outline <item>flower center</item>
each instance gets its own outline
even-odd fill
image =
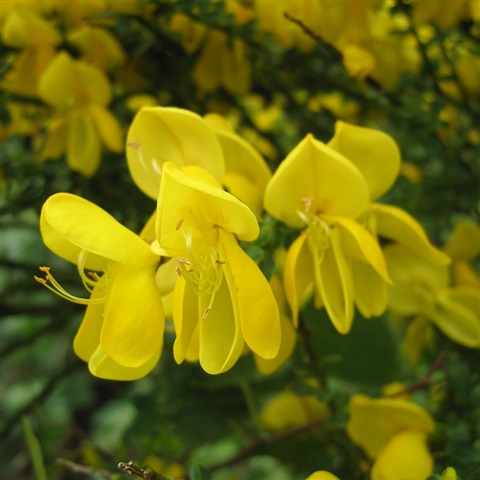
[[[208,305],[201,318],[206,318],[213,304],[216,293],[221,285],[223,277],[223,272],[221,266],[225,262],[220,259],[213,240],[217,236],[207,235],[205,231],[199,238],[197,231],[195,236],[190,232],[186,232],[182,229],[185,238],[188,258],[176,257],[175,260],[177,274],[185,279],[188,284],[192,287],[196,295],[208,299]],[[181,229],[180,221],[177,229]]]

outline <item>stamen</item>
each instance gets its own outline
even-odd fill
[[[60,284],[53,276],[50,272],[50,267],[42,266],[38,268],[41,272],[45,273],[45,278],[34,276],[34,279],[38,282],[57,295],[71,302],[83,305],[96,304],[100,304],[106,302],[106,295],[96,298],[84,298],[73,295],[64,289]],[[86,288],[89,292],[93,291],[93,287]],[[98,281],[97,282],[89,281],[92,285],[96,285]],[[85,273],[82,275],[86,277]],[[97,274],[92,274],[95,276]]]

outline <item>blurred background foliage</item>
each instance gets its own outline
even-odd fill
[[[405,326],[386,315],[378,319],[356,318],[350,335],[339,336],[324,313],[306,306],[294,356],[276,373],[266,378],[256,371],[252,357],[244,358],[230,371],[218,377],[207,376],[196,364],[175,365],[172,355],[173,333],[167,333],[165,352],[154,372],[140,381],[120,383],[95,379],[72,351],[72,341],[84,309],[52,295],[32,280],[40,264],[53,266],[69,291],[79,289],[75,270],[43,247],[37,223],[41,206],[50,195],[60,191],[77,193],[102,207],[131,229],[138,232],[156,205],[133,185],[123,153],[103,149],[99,169],[88,178],[68,166],[64,153],[57,159],[41,158],[55,109],[39,96],[12,82],[19,57],[32,46],[14,41],[6,34],[8,17],[18,4],[24,4],[58,31],[59,39],[52,48],[98,65],[104,46],[98,42],[84,51],[70,34],[85,25],[106,31],[122,53],[115,62],[109,49],[103,56],[111,62],[103,67],[113,91],[109,108],[125,133],[139,106],[153,104],[183,107],[201,114],[217,111],[231,119],[237,130],[261,152],[273,169],[308,132],[327,142],[337,119],[386,131],[398,142],[404,161],[400,177],[384,202],[399,205],[420,221],[436,246],[446,243],[458,218],[478,219],[480,167],[480,8],[475,0],[364,2],[395,20],[382,37],[368,37],[356,61],[361,68],[348,65],[348,50],[337,38],[353,14],[342,1],[330,33],[319,18],[303,16],[303,2],[176,0],[72,2],[36,2],[2,0],[0,19],[2,25],[0,115],[0,314],[1,449],[0,478],[42,480],[42,457],[48,479],[128,478],[116,465],[131,459],[141,466],[175,478],[208,479],[304,479],[318,468],[332,470],[342,479],[368,478],[368,459],[345,435],[349,396],[358,392],[378,397],[384,384],[399,381],[408,386],[423,379],[425,383],[411,389],[415,400],[433,414],[437,427],[430,441],[437,474],[451,464],[463,480],[480,478],[480,357],[477,350],[468,350],[438,333],[433,347],[425,349],[418,364],[411,366],[402,349]],[[312,418],[301,428],[294,425],[280,432],[270,430],[261,413],[269,400],[287,388],[299,395],[315,395],[331,409],[321,422]],[[291,232],[264,216],[262,228],[270,242],[291,242]],[[263,269],[268,273],[272,253],[260,243]],[[266,16],[264,5],[282,20],[276,29]],[[373,69],[368,55],[376,55]]]

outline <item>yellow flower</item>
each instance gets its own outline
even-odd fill
[[[335,126],[335,133],[333,138],[329,141],[328,146],[344,156],[358,168],[366,182],[369,191],[370,203],[364,214],[366,226],[373,235],[409,247],[430,261],[445,265],[449,262],[449,258],[429,242],[428,238],[420,224],[410,215],[398,207],[374,202],[391,188],[399,174],[401,161],[400,152],[394,140],[387,134],[381,131],[363,127],[354,126],[344,122],[338,121]],[[387,307],[387,285],[379,275],[368,265],[355,262],[353,269],[355,287],[354,292],[356,304],[363,316],[368,317],[375,315],[381,315]]]
[[[119,223],[105,211],[85,199],[68,193],[59,193],[50,197],[43,206],[40,221],[41,234],[45,245],[57,255],[77,265],[79,274],[85,287],[90,294],[90,298],[82,298],[71,295],[54,278],[47,266],[40,269],[47,275],[45,279],[35,278],[64,299],[87,306],[86,313],[74,341],[74,350],[81,359],[88,362],[91,373],[96,376],[114,380],[133,380],[145,376],[157,364],[163,345],[164,317],[161,299],[155,279],[155,273],[161,258],[152,252],[148,243]]]
[[[81,61],[74,60],[66,52],[60,52],[51,63],[40,79],[39,84],[39,96],[56,110],[58,117],[53,119],[49,126],[48,136],[42,152],[42,158],[57,157],[66,151],[68,162],[71,168],[87,176],[92,175],[97,170],[100,160],[102,142],[110,151],[119,152],[123,150],[122,133],[118,121],[112,113],[106,108],[111,99],[111,92],[108,80],[104,73],[94,66]]]
[[[329,472],[322,470],[321,471],[317,471],[311,474],[306,480],[340,480],[338,477]]]
[[[261,215],[263,208],[263,197],[266,186],[271,177],[270,171],[266,163],[259,153],[254,149],[252,145],[236,134],[228,121],[219,115],[215,114],[207,114],[205,118],[206,123],[212,130],[220,143],[225,161],[225,175],[223,183],[227,190],[251,208],[257,216]]]
[[[387,398],[373,399],[362,394],[356,394],[351,399],[349,407],[350,413],[350,418],[346,428],[350,438],[364,450],[370,458],[375,460],[371,473],[371,480],[387,480],[405,478],[416,480],[424,480],[433,470],[433,459],[427,448],[427,436],[434,431],[434,423],[430,415],[422,408],[406,400],[397,398]]]
[[[427,319],[434,323],[442,332],[456,342],[470,348],[480,348],[480,294],[477,288],[465,286],[449,287],[449,271],[447,266],[435,264],[422,257],[413,251],[400,245],[389,245],[383,250],[392,279],[393,285],[389,290],[389,307],[393,313],[403,316],[415,316]]]
[[[441,479],[439,480],[459,480],[459,478],[456,473],[455,469],[451,467],[447,467],[442,474]]]
[[[173,162],[182,167],[186,165],[198,165],[209,171],[219,182],[223,182],[225,169],[224,161],[220,145],[214,134],[203,119],[196,114],[187,110],[171,107],[144,107],[136,115],[127,134],[127,160],[131,176],[138,187],[150,198],[157,200],[158,195],[163,163],[167,161]]]
[[[179,274],[174,293],[173,317],[177,336],[174,345],[174,356],[177,363],[197,357],[203,369],[210,374],[218,374],[226,371],[233,366],[242,353],[245,343],[255,354],[267,359],[272,359],[278,354],[281,338],[279,314],[275,299],[266,279],[252,259],[242,250],[237,240],[250,241],[257,237],[259,229],[256,217],[250,209],[230,194],[222,190],[217,180],[205,170],[197,166],[185,167],[183,171],[173,163],[167,161],[163,166],[157,209],[156,240],[152,246],[155,252],[174,257]]]
[[[296,325],[301,301],[310,285],[314,283],[316,307],[325,306],[332,322],[339,332],[345,334],[350,330],[354,314],[354,296],[353,263],[365,264],[383,281],[389,281],[381,249],[373,236],[361,225],[354,220],[368,208],[368,194],[367,185],[359,170],[346,158],[309,134],[280,165],[268,185],[265,193],[264,206],[268,213],[293,228],[304,229],[289,249],[284,270],[285,291]]]
[[[461,220],[457,222],[454,230],[444,247],[444,251],[449,255],[452,260],[451,266],[453,278],[453,283],[457,285],[466,285],[480,289],[480,277],[474,269],[471,263],[480,256],[480,226],[472,220]]]
[[[307,423],[327,417],[330,413],[328,406],[313,395],[298,395],[286,389],[268,401],[261,413],[260,420],[263,427],[272,432],[280,432],[288,430],[292,428],[307,424]]]
[[[208,32],[204,41],[202,51],[199,58],[192,71],[193,78],[197,84],[201,94],[210,92],[222,87],[236,95],[243,95],[247,93],[250,87],[251,69],[246,53],[245,43],[239,38],[230,39],[225,32],[215,29]]]
[[[13,68],[9,70],[1,84],[3,88],[21,94],[33,96],[37,96],[37,86],[39,79],[55,55],[55,48],[61,41],[61,36],[54,26],[46,20],[30,6],[18,6],[12,9],[6,18],[2,30],[2,40],[8,46],[22,49],[15,61]]]
[[[68,41],[77,47],[82,53],[82,59],[90,64],[94,65],[102,70],[108,70],[124,63],[126,58],[123,48],[118,40],[106,29],[84,25],[68,33]]]

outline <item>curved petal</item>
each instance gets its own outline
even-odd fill
[[[286,314],[285,301],[282,284],[280,279],[277,275],[273,275],[269,282],[279,308],[280,316],[281,340],[279,351],[277,355],[274,359],[265,359],[255,354],[254,353],[254,358],[257,369],[264,375],[268,375],[279,369],[290,357],[294,351],[296,340],[296,332],[291,321]]]
[[[462,219],[457,222],[454,230],[449,240],[444,247],[445,252],[453,259],[460,259],[471,260],[480,255],[480,226],[472,220],[466,220]]]
[[[428,449],[427,442],[427,436],[424,432],[416,430],[405,430],[394,435],[383,448],[376,459],[371,471],[371,480],[382,480],[401,479],[424,480],[433,472],[433,459]]]
[[[253,352],[266,359],[272,359],[277,355],[280,347],[281,335],[279,312],[277,304],[269,283],[257,265],[241,248],[232,234],[220,230],[219,254],[226,259],[223,268],[232,300],[234,311],[238,317],[245,342]]]
[[[221,284],[215,295],[214,302],[209,310],[210,296],[202,296],[198,298],[200,312],[202,312],[202,316],[199,320],[199,359],[201,367],[209,374],[219,374],[229,370],[236,362],[244,349],[244,341],[238,316],[231,294],[231,289],[224,276]]]
[[[116,117],[102,106],[93,103],[88,106],[89,112],[95,124],[96,129],[104,145],[110,150],[118,153],[123,151],[124,147],[122,130]]]
[[[173,305],[173,317],[175,328],[176,338],[174,344],[174,357],[176,362],[180,364],[185,360],[191,341],[193,334],[197,327],[199,319],[198,300],[197,296],[191,287],[187,283],[183,277],[179,277],[175,286]]]
[[[43,241],[47,247],[59,256],[77,265],[82,251],[87,252],[84,265],[86,269],[99,271],[103,270],[110,261],[140,266],[152,264],[158,261],[158,257],[151,252],[149,245],[121,224],[105,211],[96,205],[78,196],[67,193],[58,193],[49,197],[43,206],[40,219],[40,228]]]
[[[415,404],[402,399],[392,398],[386,398],[374,399],[362,394],[356,394],[351,397],[349,408],[350,412],[350,419],[346,428],[348,434],[353,441],[362,447],[371,458],[375,458],[388,441],[396,434],[405,429],[413,429],[429,433],[434,431],[434,422],[428,412]]]
[[[303,213],[311,213],[318,215],[325,214],[355,218],[363,212],[368,206],[368,192],[366,183],[358,169],[342,155],[308,134],[290,153],[282,162],[270,180],[265,192],[264,206],[268,213],[292,227],[300,228],[306,224]]]
[[[373,208],[376,220],[377,230],[377,234],[382,237],[387,238],[393,241],[411,249],[429,261],[441,265],[446,265],[450,263],[449,257],[432,245],[420,224],[411,216],[406,212],[398,207],[381,204],[374,204]]]
[[[342,217],[329,217],[325,216],[325,218],[340,227],[341,231],[342,245],[347,255],[353,259],[363,261],[371,266],[386,283],[391,283],[382,251],[376,239],[364,228],[358,223],[348,218]]]
[[[163,163],[169,161],[181,166],[193,164],[201,166],[211,173],[221,184],[223,180],[225,167],[221,148],[216,137],[201,117],[190,111],[171,107],[144,107],[136,115],[127,134],[127,159],[130,172],[134,181],[143,192],[153,199],[157,199]]]
[[[335,132],[334,136],[327,145],[350,160],[359,170],[365,179],[370,193],[371,200],[375,200],[388,191],[395,181],[399,173],[401,161],[400,151],[392,137],[382,131],[369,128],[355,126],[338,120],[335,125]]]
[[[67,120],[68,133],[67,136],[67,160],[70,167],[86,176],[90,176],[94,174],[98,168],[101,156],[101,146],[100,137],[98,133],[93,119],[87,110],[75,110],[69,113]]]
[[[410,321],[406,330],[403,343],[406,354],[412,366],[417,365],[425,348],[433,344],[435,331],[430,320],[423,316],[419,316]]]
[[[97,67],[84,61],[78,60],[75,63],[77,80],[79,87],[79,92],[78,92],[81,102],[90,103],[94,103],[104,107],[110,103],[111,99],[111,90],[110,83],[105,73]]]
[[[354,316],[354,298],[353,281],[350,268],[342,250],[340,236],[337,229],[332,229],[330,239],[332,245],[323,252],[323,257],[319,263],[319,282],[316,287],[320,290],[322,299],[330,319],[338,332],[342,334],[347,334],[350,330]]]
[[[338,477],[327,471],[317,471],[311,474],[306,480],[340,480]]]
[[[100,337],[100,343],[107,354],[115,361],[126,367],[138,367],[148,362],[163,345],[163,338],[165,326],[165,319],[160,294],[155,283],[155,267],[135,268],[127,266],[120,267],[113,280],[105,311],[104,322]]]
[[[74,339],[73,346],[75,352],[77,356],[86,362],[88,362],[100,344],[100,334],[103,323],[103,318],[105,310],[105,303],[90,303],[88,306],[81,324]],[[106,292],[106,278],[104,275],[95,287],[91,295],[91,299],[94,300],[105,296]]]
[[[437,298],[437,306],[430,315],[431,319],[440,330],[454,341],[464,346],[471,348],[480,348],[480,297],[478,292],[472,292],[471,299],[465,298],[466,294],[449,289],[441,293]]]
[[[271,173],[266,163],[260,154],[254,149],[252,145],[236,134],[228,121],[219,115],[215,114],[209,114],[204,117],[206,122],[215,134],[220,143],[225,161],[226,176],[225,177],[225,184],[231,193],[244,202],[259,216],[262,210],[263,196],[266,186],[271,177]],[[240,179],[244,179],[243,184]],[[249,188],[244,188],[248,185]]]
[[[387,286],[385,282],[371,266],[362,262],[353,262],[350,264],[354,285],[354,298],[356,306],[360,312],[365,318],[369,318],[373,316],[379,316],[383,314],[387,307]]]
[[[259,230],[257,219],[251,210],[232,195],[218,188],[187,174],[170,161],[163,165],[163,173],[157,207],[156,236],[158,244],[170,256],[179,256],[188,258],[185,235],[194,235],[198,231],[200,236],[204,235],[215,235],[218,228],[234,233],[242,240],[253,240],[258,236]]]
[[[78,85],[78,76],[76,75],[75,62],[64,50],[55,57],[39,79],[38,88],[38,93],[41,99],[50,105],[56,107],[64,107],[73,106],[76,98]]]
[[[128,367],[114,361],[104,350],[100,344],[89,361],[89,369],[92,374],[97,377],[109,380],[124,381],[133,381],[144,377],[151,372],[158,362],[161,354],[161,347],[156,351],[147,362],[136,367]]]
[[[448,267],[428,262],[422,257],[413,251],[399,244],[389,244],[384,249],[384,254],[392,280],[392,284],[389,288],[389,298],[388,303],[391,310],[401,315],[411,315],[430,312],[434,305],[437,292],[447,287],[449,280],[449,274]]]
[[[302,301],[303,301],[308,288],[312,283],[314,279],[314,275],[313,260],[311,252],[307,245],[308,233],[304,231],[292,244],[289,249],[286,257],[283,278],[286,297],[292,313],[292,319],[294,326],[298,326],[298,316]]]

